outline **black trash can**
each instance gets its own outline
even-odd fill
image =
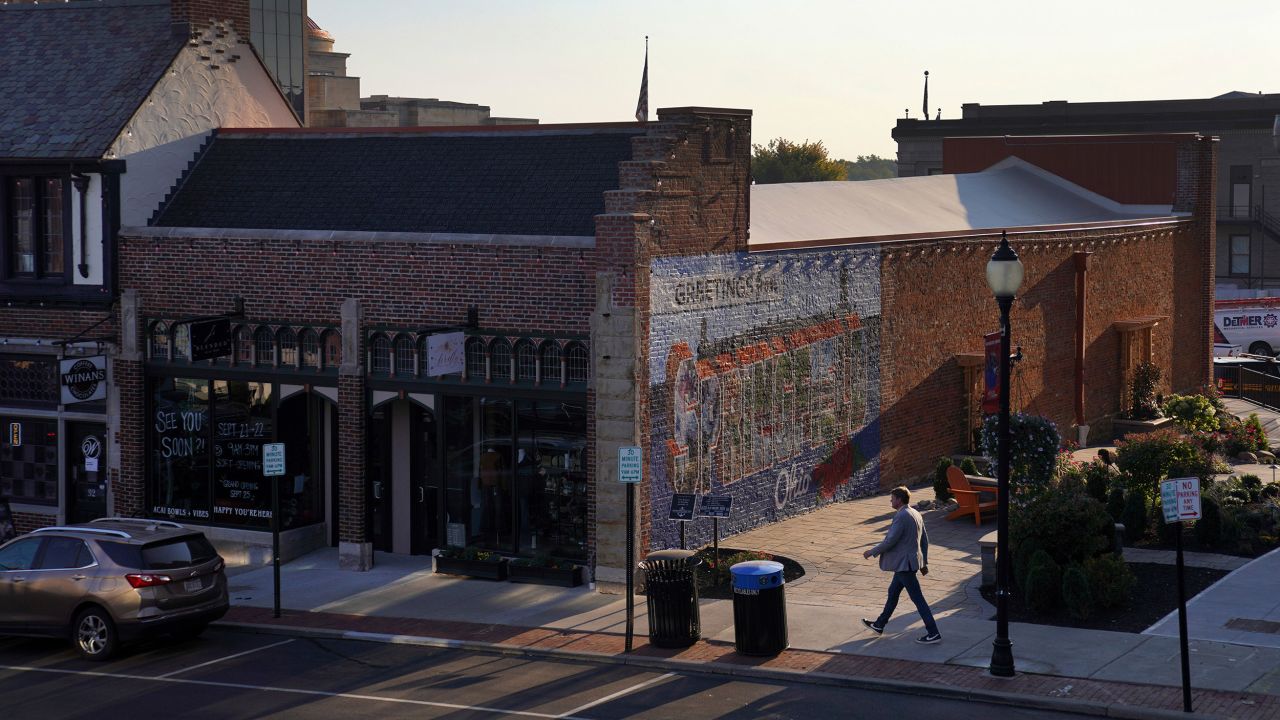
[[[742,655],[769,656],[777,655],[788,647],[788,641],[783,564],[772,561],[757,560],[738,563],[731,567],[734,594],[733,601],[736,651]]]
[[[666,648],[683,648],[694,644],[700,637],[700,620],[696,574],[697,569],[701,562],[692,551],[678,550],[664,550],[650,553],[638,566],[645,574],[650,645]]]

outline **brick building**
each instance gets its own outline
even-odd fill
[[[1280,123],[1280,94],[1229,92],[1217,97],[1175,100],[1099,102],[1047,101],[1039,104],[1007,105],[964,104],[961,118],[942,120],[899,119],[892,132],[898,147],[899,177],[921,176],[944,171],[944,138],[967,136],[1039,136],[1043,135],[1192,132],[1220,138],[1215,263],[1218,298],[1267,296],[1280,293],[1280,144]]]
[[[1014,338],[1026,353],[1014,386],[1014,406],[1053,417],[1070,437],[1078,425],[1103,431],[1122,404],[1127,371],[1149,357],[1166,371],[1165,389],[1198,387],[1208,376],[1214,143],[1195,135],[1041,139],[1026,153],[978,140],[956,140],[957,175],[860,183],[749,185],[750,113],[681,107],[659,111],[659,123],[472,129],[223,130],[209,143],[152,225],[123,228],[121,259],[127,325],[121,346],[147,359],[118,378],[122,400],[147,419],[122,430],[123,473],[143,503],[121,511],[207,523],[222,542],[262,543],[270,508],[258,460],[263,442],[284,441],[289,449],[282,518],[290,553],[330,543],[348,567],[368,568],[375,550],[418,553],[465,543],[513,554],[550,554],[589,563],[602,584],[621,580],[625,537],[616,450],[639,444],[647,457],[640,511],[640,547],[672,546],[678,527],[665,519],[672,492],[733,496],[729,533],[921,476],[938,456],[966,448],[975,423],[982,338],[997,322],[982,268],[1005,231],[1027,265],[1027,282],[1014,310]],[[191,363],[182,319],[208,309],[241,307],[230,357]],[[432,365],[449,359],[442,342],[462,348],[458,367]],[[709,540],[708,521],[689,527],[694,543]]]
[[[222,124],[288,126],[297,121],[265,67],[239,34],[234,14],[216,14],[212,4],[138,0],[127,2],[8,4],[0,8],[0,228],[0,421],[7,431],[0,447],[0,494],[11,503],[19,530],[113,513],[111,497],[122,510],[136,505],[127,482],[108,491],[109,479],[118,472],[117,420],[136,411],[120,404],[111,376],[117,362],[119,272],[116,232],[121,225],[145,224],[210,130]],[[63,390],[60,376],[73,368],[102,380]]]

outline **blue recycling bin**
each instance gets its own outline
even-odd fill
[[[785,600],[785,585],[782,563],[759,560],[739,563],[730,568],[733,584],[733,601],[736,651],[741,654],[759,656],[775,656],[788,647],[788,637]]]

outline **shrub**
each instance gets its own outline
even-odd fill
[[[1134,575],[1123,559],[1111,554],[1105,554],[1084,560],[1083,568],[1088,578],[1092,597],[1097,607],[1102,608],[1120,607],[1128,601],[1135,579]]]
[[[1125,495],[1124,488],[1118,483],[1110,489],[1107,500],[1106,507],[1108,513],[1115,522],[1122,522],[1125,502]]]
[[[1034,536],[1022,537],[1011,545],[1013,580],[1017,586],[1025,592],[1027,585],[1027,574],[1033,557],[1044,548],[1038,538]]]
[[[973,459],[969,457],[962,458],[962,461],[960,467],[962,472],[968,475],[980,475],[976,464]]]
[[[948,457],[940,457],[935,468],[933,487],[935,498],[939,503],[944,503],[950,501],[952,497],[947,479],[947,469],[954,465],[953,461]]]
[[[1249,494],[1249,502],[1253,503],[1259,501],[1263,484],[1261,478],[1254,474],[1244,474],[1239,477],[1240,486]]]
[[[1183,429],[1190,432],[1200,431],[1209,432],[1217,430],[1219,423],[1216,411],[1212,402],[1206,397],[1199,395],[1174,395],[1169,396],[1162,407],[1163,415],[1171,418]]]
[[[731,585],[732,581],[731,567],[737,563],[756,560],[773,560],[773,556],[767,553],[752,551],[741,551],[730,554],[721,554],[720,563],[716,562],[713,548],[704,548],[696,554],[704,561],[705,571],[697,573],[700,587],[707,587],[725,585]]]
[[[1130,386],[1130,393],[1131,405],[1126,414],[1129,419],[1140,420],[1149,420],[1161,417],[1161,412],[1156,400],[1156,390],[1161,374],[1159,367],[1150,362],[1143,362],[1136,367]]]
[[[1125,527],[1126,542],[1133,543],[1146,535],[1148,517],[1146,496],[1141,492],[1131,490],[1126,493],[1122,521]]]
[[[1256,452],[1268,449],[1268,439],[1256,414],[1252,414],[1244,421],[1229,416],[1225,418],[1221,427],[1224,438],[1222,444],[1223,452],[1230,456],[1235,456],[1242,452]]]
[[[1087,494],[1100,502],[1107,502],[1108,494],[1113,479],[1117,473],[1113,466],[1107,465],[1098,458],[1083,467],[1084,472],[1085,486]]]
[[[1072,563],[1063,573],[1062,586],[1062,601],[1071,616],[1081,620],[1087,620],[1092,614],[1094,607],[1094,603],[1088,578],[1081,565]]]
[[[491,561],[500,560],[501,556],[498,553],[473,546],[462,547],[452,546],[441,549],[440,556],[451,559],[458,559],[472,561]]]
[[[1107,535],[1113,533],[1114,523],[1102,505],[1079,490],[1053,488],[1036,496],[1010,516],[1010,542],[1016,564],[1021,554],[1027,560],[1038,551],[1045,551],[1061,566],[1079,562],[1105,551],[1110,543]]]
[[[1127,490],[1139,490],[1151,504],[1159,493],[1159,482],[1174,477],[1197,476],[1203,481],[1211,477],[1213,468],[1211,460],[1198,445],[1176,430],[1165,429],[1143,434],[1131,434],[1119,443],[1117,464],[1122,471]]]
[[[1049,553],[1042,549],[1036,552],[1031,558],[1027,574],[1026,586],[1024,590],[1027,605],[1037,612],[1045,613],[1052,612],[1059,604],[1062,585],[1061,568]]]
[[[1057,455],[1061,439],[1054,423],[1045,417],[1015,412],[1009,419],[1010,445],[1010,469],[1011,489],[1018,494],[1033,494],[1051,484],[1057,460]],[[984,455],[995,465],[998,457],[999,415],[989,415],[984,421],[982,428],[982,448]]]

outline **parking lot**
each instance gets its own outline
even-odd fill
[[[0,638],[0,688],[8,717],[106,718],[152,714],[169,717],[247,718],[270,717],[349,718],[529,717],[560,718],[831,717],[835,708],[859,707],[858,718],[893,718],[929,714],[958,718],[991,716],[993,707],[972,702],[840,688],[645,670],[627,666],[539,659],[389,644],[274,635],[213,628],[201,639],[179,643],[155,642],[131,648],[109,663],[81,661],[62,642],[16,638]],[[1002,706],[1001,717],[1045,718],[1066,716]]]

